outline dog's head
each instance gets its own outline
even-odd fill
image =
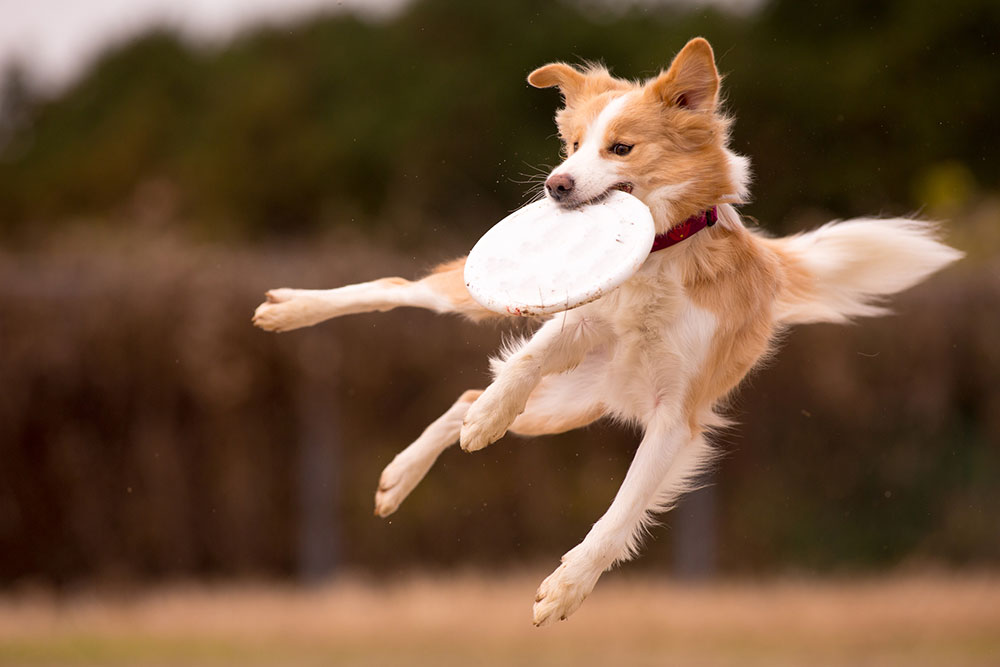
[[[615,78],[603,67],[592,65],[581,69],[562,63],[551,63],[532,72],[527,81],[538,88],[558,86],[566,104],[555,115],[566,158],[551,173],[545,183],[546,196],[569,208],[598,200],[617,188],[632,193],[652,208],[658,226],[720,203],[740,203],[746,198],[749,176],[748,161],[726,149],[730,120],[718,111],[720,80],[709,43],[700,37],[690,41],[675,58],[668,69],[642,84]]]

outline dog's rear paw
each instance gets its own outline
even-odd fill
[[[388,516],[397,510],[399,506],[427,473],[433,461],[425,465],[421,462],[416,462],[398,456],[383,470],[375,496],[375,515],[383,518]]]
[[[316,317],[318,310],[313,299],[300,295],[300,290],[285,288],[269,290],[266,294],[266,301],[258,306],[254,314],[252,321],[255,326],[268,331],[283,332],[310,325],[322,320],[322,317]]]
[[[578,609],[593,589],[602,572],[593,573],[593,569],[567,555],[563,563],[548,577],[544,580],[537,591],[533,608],[533,622],[535,626],[542,627],[559,620],[564,620]]]

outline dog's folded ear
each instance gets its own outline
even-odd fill
[[[714,62],[714,55],[711,47],[705,39],[699,37],[689,41],[673,60],[669,69],[646,84],[647,91],[668,105],[699,111],[713,111],[718,101],[720,78]]]
[[[567,64],[557,62],[540,67],[529,74],[528,79],[529,84],[537,88],[546,88],[558,86],[566,102],[570,103],[584,88],[586,77],[582,72]]]

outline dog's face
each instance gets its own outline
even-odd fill
[[[566,105],[555,116],[567,158],[546,179],[546,195],[564,207],[574,207],[600,199],[615,189],[631,192],[651,207],[655,217],[670,217],[728,202],[737,203],[746,196],[747,161],[726,149],[729,121],[717,111],[720,81],[709,42],[699,38],[690,41],[673,61],[669,69],[641,85],[612,77],[605,68],[592,67],[582,70],[557,62],[534,70],[527,79],[533,87],[559,87]]]

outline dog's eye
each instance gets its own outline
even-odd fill
[[[572,147],[572,149],[574,152],[578,150],[579,146],[579,142],[573,142]]]
[[[618,156],[624,156],[629,154],[633,147],[632,145],[628,145],[620,143],[615,143],[617,144],[612,145],[610,149],[611,152]]]

